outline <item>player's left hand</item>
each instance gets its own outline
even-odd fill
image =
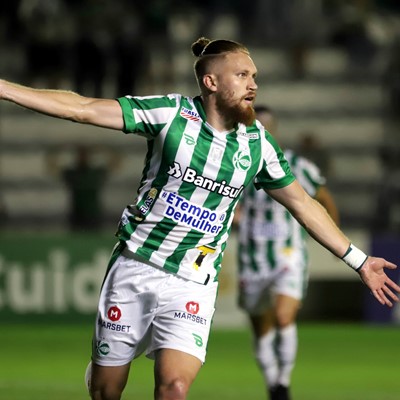
[[[391,307],[393,306],[392,299],[395,303],[399,301],[399,297],[394,292],[400,293],[400,286],[398,285],[386,275],[384,268],[393,269],[397,269],[396,265],[382,258],[372,257],[368,257],[361,269],[359,273],[362,280],[369,288],[374,297],[383,305]]]

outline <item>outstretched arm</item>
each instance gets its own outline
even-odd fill
[[[325,208],[329,215],[338,227],[340,224],[340,219],[338,210],[331,193],[326,186],[320,186],[314,198]]]
[[[36,89],[20,85],[3,80],[0,80],[0,99],[9,101],[28,109],[57,118],[65,119],[80,123],[89,124],[119,130],[123,130],[123,120],[121,108],[116,100],[108,99],[101,99],[85,97],[70,91]]]
[[[398,297],[394,292],[400,293],[400,287],[389,278],[384,271],[385,268],[391,269],[395,269],[396,265],[385,260],[385,259],[368,256],[352,246],[350,241],[331,219],[325,209],[315,200],[310,197],[304,190],[297,181],[296,181],[286,187],[268,191],[269,195],[285,206],[314,239],[335,255],[343,260],[360,274],[361,279],[369,288],[374,296],[381,304],[385,304],[389,306],[393,305],[392,301],[399,301]]]

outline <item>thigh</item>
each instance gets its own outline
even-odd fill
[[[202,363],[205,361],[206,351],[212,320],[214,314],[217,289],[217,283],[213,282],[207,285],[204,285],[183,279],[176,276],[170,276],[166,286],[160,290],[159,305],[153,322],[151,344],[148,350],[148,356],[153,358],[155,351],[162,349],[176,350],[195,357]]]
[[[159,271],[150,266],[120,255],[108,271],[100,295],[95,331],[93,340],[92,359],[97,365],[108,366],[121,366],[127,364],[134,358],[141,354],[148,344],[151,333],[151,326],[154,316],[154,312],[157,302],[157,297],[154,287],[163,276]]]
[[[301,300],[285,295],[277,295],[275,303],[275,315],[276,321],[278,326],[283,327],[287,326],[295,322],[298,312],[301,306]]]
[[[255,315],[248,315],[251,323],[253,333],[256,338],[260,338],[267,334],[271,329],[275,327],[275,310],[270,307],[263,310],[262,313]]]
[[[306,291],[308,280],[308,270],[306,262],[300,251],[295,250],[287,254],[282,253],[279,259],[279,270],[281,271],[274,281],[273,288],[272,288],[274,295],[284,295],[300,301],[304,298]]]
[[[256,279],[243,279],[240,281],[239,294],[239,301],[238,299],[239,306],[251,316],[262,316],[266,310],[270,308],[273,300],[271,296],[271,282],[269,278],[265,278],[261,276]]]

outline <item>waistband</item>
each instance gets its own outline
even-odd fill
[[[120,254],[126,257],[140,262],[163,271],[168,274],[172,274],[179,277],[180,278],[187,281],[192,281],[199,284],[203,285],[207,285],[211,282],[210,275],[208,273],[204,280],[200,281],[195,280],[193,279],[189,279],[185,277],[175,273],[171,272],[166,269],[159,266],[140,256],[130,250],[125,246]]]

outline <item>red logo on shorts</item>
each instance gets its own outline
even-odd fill
[[[186,308],[187,312],[193,314],[197,314],[199,311],[199,304],[195,302],[191,301],[186,304]]]
[[[117,306],[113,306],[111,307],[110,307],[107,314],[109,319],[113,321],[118,321],[121,317],[121,311]]]

